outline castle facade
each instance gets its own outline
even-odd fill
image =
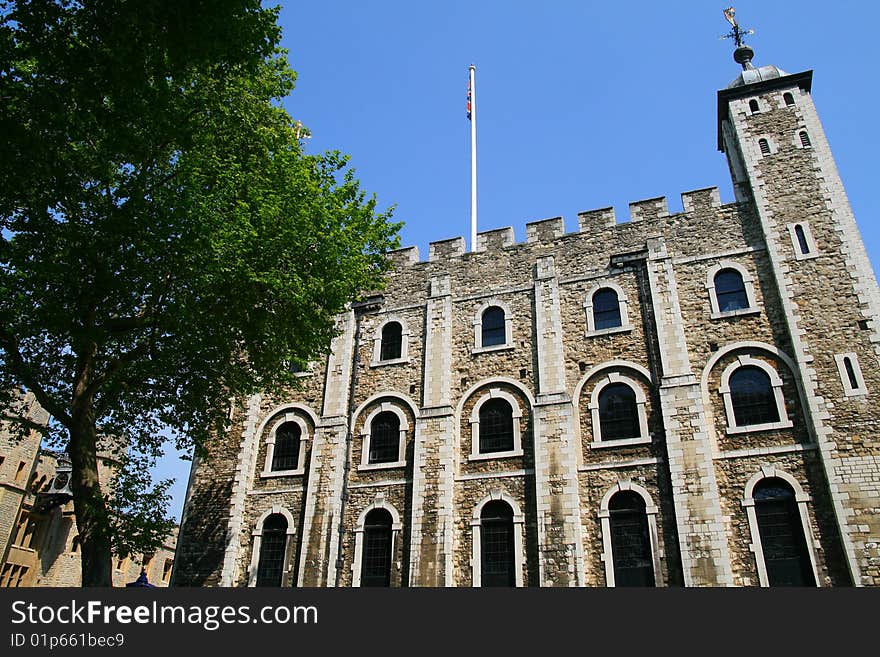
[[[754,67],[746,46],[736,52],[744,72],[718,95],[718,144],[729,162],[736,202],[723,205],[715,187],[682,194],[684,212],[670,214],[665,197],[632,203],[629,222],[617,223],[612,208],[580,213],[578,232],[566,234],[562,218],[527,224],[525,242],[516,242],[512,228],[482,232],[472,253],[460,238],[432,243],[425,262],[414,248],[395,251],[387,288],[340,315],[331,355],[299,375],[300,388],[280,397],[260,395],[230,403],[230,431],[217,437],[193,466],[178,546],[173,586],[874,586],[880,577],[880,293],[811,96],[812,71],[790,75],[773,66]]]

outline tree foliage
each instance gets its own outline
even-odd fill
[[[181,447],[197,445],[221,426],[231,396],[293,383],[285,362],[306,361],[327,350],[334,331],[334,316],[361,291],[379,287],[388,265],[384,253],[395,246],[398,227],[363,191],[340,153],[304,154],[292,119],[279,102],[292,91],[295,77],[279,44],[278,9],[264,9],[258,0],[24,0],[0,3],[0,199],[0,391],[30,390],[52,417],[52,428],[71,454],[76,511],[83,547],[85,583],[108,584],[110,514],[96,494],[96,447],[99,435],[124,435],[137,454],[158,454],[162,426],[172,429]],[[136,515],[137,500],[129,499],[129,512]]]

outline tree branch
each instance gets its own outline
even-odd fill
[[[138,358],[147,354],[150,347],[148,343],[142,343],[133,349],[111,360],[103,372],[94,377],[85,390],[85,395],[88,399],[95,395],[102,385],[125,366]]]
[[[28,390],[32,392],[41,406],[63,425],[69,429],[72,424],[72,419],[62,406],[50,397],[31,372],[20,352],[17,342],[13,336],[3,329],[0,333],[0,344],[7,353],[12,372],[18,377]]]

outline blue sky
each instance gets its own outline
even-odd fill
[[[689,0],[668,3],[546,0],[540,3],[515,0],[371,1],[327,0],[316,3],[282,3],[283,43],[298,74],[297,87],[284,106],[313,132],[308,151],[339,150],[348,154],[365,191],[376,193],[380,209],[396,205],[394,217],[403,222],[402,245],[416,245],[425,259],[429,242],[470,233],[470,127],[464,113],[468,65],[477,66],[479,230],[513,225],[518,242],[525,240],[525,222],[562,215],[570,232],[577,229],[577,212],[614,205],[619,220],[627,219],[629,202],[666,195],[672,212],[681,210],[680,192],[718,185],[723,203],[734,200],[725,158],[716,148],[716,93],[738,75],[731,41],[718,38],[730,29],[721,12],[728,4]],[[875,68],[880,59],[880,3],[846,0],[834,2],[733,1],[741,24],[757,31],[747,42],[756,50],[755,65],[774,64],[790,73],[814,70],[813,96],[875,271],[880,272],[880,230],[875,220],[880,204],[876,181],[880,134],[873,115],[880,102]],[[171,455],[160,464],[156,475],[177,477],[171,513],[179,517],[190,465]]]

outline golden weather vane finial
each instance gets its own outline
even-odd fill
[[[722,35],[722,38],[733,38],[735,41],[738,48],[744,46],[743,38],[748,35],[754,34],[754,30],[741,28],[735,18],[735,7],[729,7],[723,10],[723,13],[727,21],[732,25],[733,29],[728,34]]]

